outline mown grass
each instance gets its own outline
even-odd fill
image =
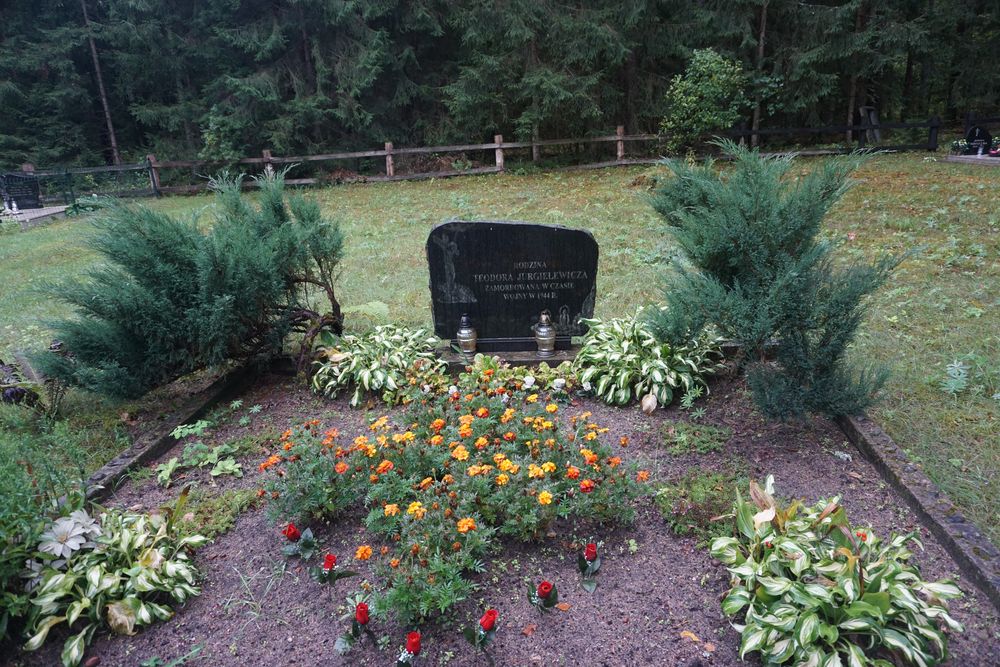
[[[949,164],[920,153],[878,156],[856,174],[859,182],[831,214],[826,232],[845,261],[925,247],[900,267],[885,288],[873,298],[872,311],[853,352],[859,359],[885,363],[894,372],[884,400],[872,413],[982,529],[1000,544],[1000,427],[998,423],[1000,380],[1000,217],[995,202],[1000,183],[1000,168]],[[562,224],[592,230],[600,246],[597,316],[618,316],[659,298],[661,264],[673,249],[651,208],[644,202],[646,169],[471,177],[448,180],[332,187],[312,191],[330,215],[340,220],[348,240],[338,296],[346,307],[384,302],[391,321],[429,327],[431,314],[424,246],[430,226],[447,219],[510,219]],[[0,236],[0,279],[6,287],[0,309],[0,351],[45,341],[44,319],[63,313],[62,307],[33,291],[41,282],[76,276],[96,259],[83,245],[87,230],[81,220],[67,220],[30,232]],[[149,201],[156,208],[211,219],[212,199],[202,196]],[[948,362],[963,357],[972,369],[968,390],[952,397],[940,388]],[[348,328],[363,328],[381,320],[378,307],[349,315]]]

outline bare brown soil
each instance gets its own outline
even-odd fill
[[[458,628],[473,625],[488,605],[500,610],[500,626],[491,651],[498,665],[738,665],[738,636],[720,610],[719,601],[727,587],[727,573],[691,538],[676,537],[647,498],[640,500],[636,525],[613,530],[557,524],[550,535],[537,544],[507,544],[477,579],[480,590],[451,614],[424,627],[420,665],[486,665],[461,636]],[[202,595],[183,607],[172,620],[143,630],[133,638],[99,637],[87,653],[106,665],[134,667],[156,655],[169,662],[202,644],[203,650],[187,665],[393,665],[408,630],[391,619],[372,618],[374,633],[391,638],[383,651],[366,640],[345,657],[333,652],[336,637],[347,630],[345,598],[357,591],[360,579],[341,580],[332,591],[313,582],[297,561],[285,562],[280,552],[284,539],[260,509],[242,514],[234,529],[195,555],[205,578]],[[611,443],[626,435],[631,442],[620,454],[652,472],[652,485],[673,480],[692,470],[732,470],[757,479],[773,473],[779,495],[812,501],[840,494],[854,524],[870,524],[880,535],[919,529],[926,549],[916,557],[927,578],[955,577],[967,595],[951,607],[967,631],[951,637],[952,666],[1000,665],[1000,627],[996,611],[981,593],[959,576],[956,564],[835,425],[821,418],[798,424],[770,424],[754,412],[743,384],[722,379],[714,384],[702,422],[729,427],[733,435],[720,453],[676,456],[666,452],[661,433],[663,422],[686,417],[675,408],[647,417],[636,407],[618,409],[580,399],[568,414],[591,410],[597,423],[610,428]],[[350,409],[345,400],[328,401],[312,396],[300,382],[269,376],[245,393],[243,406],[263,405],[250,427],[227,424],[210,434],[219,443],[251,432],[280,431],[295,422],[315,418],[345,434],[360,433],[368,417],[384,413],[376,404],[370,413]],[[123,485],[108,503],[146,509],[171,501],[182,483],[255,488],[261,483],[257,468],[265,453],[242,460],[246,476],[213,482],[202,470],[164,491],[152,479]],[[330,525],[313,525],[323,549],[348,558],[360,543],[380,545],[362,529],[358,513]],[[588,537],[603,541],[603,563],[593,595],[581,589],[572,544]],[[525,602],[526,585],[544,578],[554,582],[568,609],[543,616]],[[55,637],[38,654],[14,656],[13,665],[57,665],[61,641]],[[373,585],[378,583],[364,563],[353,563]],[[851,461],[842,460],[834,452],[850,454]]]

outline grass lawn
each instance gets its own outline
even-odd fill
[[[906,262],[878,295],[855,351],[858,357],[886,364],[894,371],[885,399],[872,413],[995,543],[1000,543],[1000,400],[992,397],[1000,391],[1000,223],[995,193],[1000,189],[1000,169],[949,164],[915,153],[878,156],[856,175],[860,181],[831,215],[827,231],[845,261],[924,246],[923,252]],[[659,297],[659,264],[672,250],[652,209],[643,200],[644,187],[632,183],[645,169],[610,170],[474,177],[446,180],[332,187],[313,191],[329,214],[341,220],[346,237],[346,254],[338,294],[343,305],[387,304],[390,321],[430,327],[430,303],[424,246],[430,226],[446,219],[509,219],[562,224],[592,230],[601,248],[596,315],[606,317],[627,313]],[[0,305],[0,357],[13,348],[42,344],[46,340],[45,319],[63,312],[61,306],[36,292],[43,282],[77,275],[95,260],[82,243],[89,229],[77,218],[26,232],[0,235],[0,280],[5,287]],[[210,216],[212,198],[200,196],[146,202],[172,212]],[[953,396],[940,389],[949,363],[956,359],[968,366],[968,389]],[[364,328],[379,320],[379,307],[349,314],[348,328]],[[72,409],[87,410],[87,403],[79,399]],[[92,409],[110,411],[115,407],[100,403]]]

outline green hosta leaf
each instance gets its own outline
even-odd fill
[[[86,629],[70,638],[65,642],[61,657],[63,667],[74,667],[82,661],[86,645],[86,637],[88,630]]]
[[[762,586],[767,594],[773,596],[777,597],[782,595],[790,589],[793,581],[783,578],[762,576],[757,579],[758,584]]]
[[[847,654],[848,662],[848,667],[866,667],[868,661],[861,648],[854,644],[849,642],[843,642],[837,645],[839,649]]]
[[[743,631],[740,652],[740,657],[742,660],[747,653],[760,650],[764,645],[768,635],[769,630],[765,628],[746,626],[748,627]]]
[[[735,564],[740,556],[739,547],[739,541],[734,538],[728,537],[720,537],[713,540],[710,547],[710,552],[713,557],[721,562],[725,565],[731,565]]]
[[[38,625],[35,633],[24,646],[24,650],[28,651],[32,651],[36,650],[42,646],[50,630],[56,625],[67,619],[63,616],[51,616],[42,620]]]
[[[722,602],[722,612],[728,616],[733,616],[750,602],[750,596],[746,589],[740,588],[735,588],[730,592]]]
[[[770,661],[777,664],[785,662],[793,656],[796,650],[796,643],[791,639],[787,637],[771,644],[767,649],[767,655]]]
[[[813,612],[802,617],[798,625],[796,633],[796,638],[800,646],[806,647],[812,644],[819,635],[820,623],[819,617]]]
[[[942,599],[954,599],[962,596],[962,591],[953,583],[949,581],[942,581],[938,582],[925,582],[919,587],[923,590],[932,594],[936,597]]]
[[[843,667],[843,664],[837,651],[835,651],[828,655],[821,663],[821,667]]]

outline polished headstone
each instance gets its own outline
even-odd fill
[[[543,310],[549,311],[557,331],[557,348],[566,349],[572,336],[584,335],[587,327],[579,321],[593,316],[599,246],[588,231],[559,226],[503,221],[454,221],[440,224],[431,230],[427,245],[435,334],[446,339],[454,339],[462,315],[468,313],[477,332],[480,351],[531,350],[535,347],[532,329]]]
[[[978,126],[973,126],[967,134],[966,139],[967,144],[965,154],[972,155],[982,154],[987,156],[992,146],[992,138],[989,132],[983,128]]]
[[[32,175],[8,173],[0,177],[0,185],[2,189],[4,202],[12,209],[15,201],[19,210],[42,208],[40,197],[40,188],[38,178]]]

